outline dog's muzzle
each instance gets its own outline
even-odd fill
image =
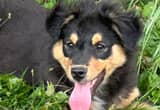
[[[87,68],[83,66],[72,66],[71,71],[72,76],[75,80],[79,82],[80,81],[84,78],[85,78],[87,72]]]

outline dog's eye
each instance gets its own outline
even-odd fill
[[[96,44],[95,47],[97,50],[101,50],[105,49],[105,44],[101,42],[100,42]]]
[[[71,41],[67,41],[69,42],[66,42],[65,47],[72,48],[74,47],[74,45]]]

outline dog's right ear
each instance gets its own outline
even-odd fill
[[[46,28],[49,33],[52,38],[53,36],[54,41],[58,40],[60,36],[61,30],[65,17],[65,10],[63,9],[59,6],[54,9],[54,10],[47,19],[46,22]]]
[[[62,29],[64,25],[70,22],[74,17],[74,16],[73,14],[69,14],[66,9],[61,7],[62,6],[57,6],[48,18],[47,17],[46,24],[46,28],[49,33],[55,42],[56,41],[59,39],[60,39],[60,34]]]

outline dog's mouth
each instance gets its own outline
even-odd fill
[[[83,83],[76,82],[74,86],[74,88],[72,92],[70,97],[69,102],[71,109],[72,110],[89,110],[91,103],[92,96],[94,96],[94,94],[97,88],[101,83],[103,80],[105,75],[105,71],[103,70],[94,80],[90,81],[87,82],[82,84]]]
[[[104,78],[105,74],[105,70],[103,70],[95,79],[91,81],[92,83],[92,88],[91,89],[92,95],[93,97],[95,93],[97,88],[102,82]]]

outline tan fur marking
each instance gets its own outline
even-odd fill
[[[123,49],[120,45],[116,44],[112,46],[112,53],[110,57],[106,60],[106,67],[105,65],[106,72],[105,79],[109,79],[108,78],[113,72],[113,71],[119,67],[123,66],[123,65],[126,61],[126,57],[125,53]]]
[[[59,61],[59,62],[64,69],[68,78],[72,81],[73,79],[71,74],[71,70],[72,60],[67,57],[64,56],[63,50],[62,46],[63,48],[63,45],[62,41],[57,42],[53,47],[52,52],[54,58]]]
[[[92,38],[92,45],[94,45],[99,42],[102,41],[102,35],[99,33],[95,33]]]
[[[78,39],[78,35],[76,33],[72,33],[70,37],[70,39],[75,45],[77,43]]]
[[[95,78],[104,70],[105,66],[105,61],[103,60],[92,58],[91,59],[89,63],[87,76],[87,80],[93,80]]]
[[[113,72],[113,71],[119,67],[123,66],[123,65],[126,61],[126,57],[125,53],[123,49],[120,45],[116,44],[112,46],[112,53],[107,59],[103,60],[92,58],[91,59],[89,63],[87,76],[87,80],[93,80],[95,78],[105,69],[106,73],[105,75],[105,79],[109,79],[108,78]],[[103,80],[106,81],[108,80]]]
[[[120,95],[119,98],[121,102],[115,107],[119,108],[123,108],[129,106],[134,99],[135,101],[135,97],[136,98],[140,95],[139,90],[137,87],[135,87],[132,92],[131,92],[127,98],[122,98]]]

